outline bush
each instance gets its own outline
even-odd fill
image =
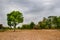
[[[5,27],[2,29],[11,29],[9,27]]]
[[[34,22],[31,22],[30,25],[30,29],[33,29],[35,25]]]
[[[19,26],[18,29],[21,29]]]
[[[22,25],[21,29],[30,29],[30,25],[26,24]]]
[[[40,26],[36,25],[32,28],[35,29],[40,29]]]
[[[0,29],[3,29],[3,25],[1,23],[0,25]]]

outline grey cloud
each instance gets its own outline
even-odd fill
[[[32,21],[36,22],[36,23],[44,17],[47,17],[51,15],[59,15],[60,11],[57,10],[60,10],[60,0],[49,0],[51,1],[47,0],[49,1],[45,0],[0,0],[0,22],[2,20],[1,24],[2,22],[5,26],[7,23],[6,19],[7,20],[6,14],[12,10],[9,8],[15,8],[20,10],[20,7],[22,9],[24,16],[25,17],[24,22],[27,23],[31,21]],[[29,16],[27,18],[27,15],[31,15]],[[49,5],[49,3],[50,3],[50,4]],[[34,20],[35,20],[36,21],[34,21]]]

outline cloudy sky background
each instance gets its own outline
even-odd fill
[[[36,23],[37,23],[41,20],[42,20],[43,17],[47,17],[51,15],[56,16],[60,16],[60,0],[0,0],[0,24],[4,24],[2,25],[7,26],[7,18],[6,14],[14,10],[18,10],[22,12],[24,17],[24,23],[23,21],[24,25],[26,23],[30,23],[32,21]]]

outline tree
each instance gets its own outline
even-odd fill
[[[41,29],[45,29],[47,25],[47,18],[43,17],[43,20],[39,22],[38,23]]]
[[[7,14],[7,23],[11,29],[11,24],[12,26],[10,18],[10,14]]]
[[[15,31],[16,25],[23,22],[23,16],[21,12],[17,11],[13,11],[8,14],[7,15],[7,21],[9,26],[14,26],[14,33]]]
[[[30,29],[33,29],[34,25],[35,26],[34,22],[31,22],[30,25]]]
[[[57,18],[57,24],[56,22],[57,26],[57,27],[55,28],[60,29],[60,16],[58,17]]]
[[[53,24],[55,24],[55,28],[59,27],[58,26],[58,17],[56,16],[54,16],[53,20]]]

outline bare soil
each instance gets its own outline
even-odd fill
[[[60,40],[60,30],[16,30],[16,32],[10,31],[0,32],[0,40]]]

